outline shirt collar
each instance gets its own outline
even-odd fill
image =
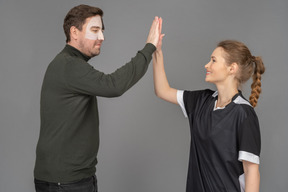
[[[233,102],[239,95],[242,96],[242,92],[239,90],[238,89],[238,93],[235,94],[232,98],[231,102]],[[212,96],[213,97],[217,100],[218,98],[218,91],[215,91]]]
[[[70,54],[74,56],[76,56],[80,58],[81,58],[87,62],[87,61],[91,59],[92,58],[84,54],[80,51],[74,47],[68,44],[67,43],[64,49],[66,51]]]

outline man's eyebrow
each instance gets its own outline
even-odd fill
[[[101,27],[97,26],[91,26],[90,30],[91,29],[96,28],[97,29],[101,29]]]

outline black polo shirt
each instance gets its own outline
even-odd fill
[[[189,119],[191,134],[191,140],[189,164],[186,192],[237,192],[244,191],[245,187],[245,181],[242,160],[244,160],[259,164],[259,159],[261,144],[259,122],[256,114],[253,108],[248,101],[244,98],[240,92],[235,95],[230,103],[223,108],[215,108],[219,92],[206,89],[198,91],[177,91],[177,100],[183,111],[185,116]]]

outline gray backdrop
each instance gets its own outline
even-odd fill
[[[137,50],[143,48],[153,18],[157,15],[164,18],[163,31],[166,34],[163,47],[167,75],[171,86],[180,89],[193,89],[216,88],[204,81],[205,75],[204,65],[209,61],[210,55],[218,42],[225,39],[236,39],[246,43],[254,55],[261,55],[267,68],[262,81],[263,91],[256,111],[260,121],[262,133],[261,174],[261,192],[286,192],[288,188],[287,163],[288,152],[287,129],[288,66],[287,62],[288,44],[288,0],[282,0],[152,0],[102,0],[98,1],[54,0],[45,1],[33,0],[20,1],[12,0],[0,0],[0,7],[0,103],[0,192],[34,192],[33,177],[33,170],[35,159],[35,150],[39,133],[39,106],[41,85],[44,73],[48,64],[65,45],[65,38],[62,28],[62,22],[67,12],[74,6],[82,3],[97,6],[104,10],[105,36],[101,55],[89,61],[92,65],[106,73],[111,73],[135,55]],[[121,97],[112,99],[99,98],[101,144],[98,156],[97,174],[100,192],[185,192],[190,137],[188,120],[184,118],[180,108],[176,105],[162,101],[154,95],[152,69],[151,65],[143,79]],[[249,97],[251,80],[244,87],[244,96]]]

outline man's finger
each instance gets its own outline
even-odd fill
[[[153,21],[153,25],[152,23],[153,26],[157,25],[158,21],[158,17],[156,15]]]
[[[150,32],[155,31],[155,29],[157,26],[158,21],[158,17],[156,15],[152,23],[150,30]]]

